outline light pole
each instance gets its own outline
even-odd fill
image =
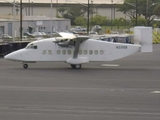
[[[149,10],[148,5],[148,0],[146,0],[146,26],[148,26],[148,8]]]
[[[30,16],[30,9],[31,5],[30,7],[31,3],[30,5],[30,0],[27,2],[29,3],[28,8],[28,16]]]
[[[56,15],[58,18],[58,0],[56,0]]]
[[[75,0],[66,0],[66,2],[67,2],[71,1],[72,3],[72,1],[75,2],[76,2],[86,7],[87,7],[87,33],[89,36],[89,19],[90,15],[89,17],[90,5],[89,0],[88,0],[88,4],[86,5],[79,2]]]
[[[33,0],[31,3],[31,16],[33,16]]]
[[[13,3],[10,2],[6,0],[2,0],[13,5],[12,13],[13,15],[13,26],[12,30],[13,34],[12,32],[13,36],[13,41],[15,41],[15,30],[16,32],[15,27],[15,19],[16,13],[15,12],[17,11],[18,7],[20,7],[17,3],[16,5],[16,1],[14,0]],[[16,9],[16,7],[17,7],[17,8]]]
[[[14,18],[13,19],[13,41],[15,41],[15,0],[14,1],[13,14]]]
[[[53,22],[52,24],[53,19],[52,15],[53,17],[52,8],[52,0],[51,1],[51,19],[50,23],[51,21],[50,25],[51,23],[51,28],[49,29],[51,29],[50,33],[50,37],[52,37],[52,28],[53,24],[52,26]]]
[[[89,0],[88,0],[88,4],[87,17],[87,33],[89,36],[89,11],[90,5],[89,4]]]
[[[111,31],[112,29],[112,12],[113,4],[113,0],[111,0]]]
[[[20,38],[22,42],[22,29],[23,31],[22,24],[22,0],[20,0]]]
[[[91,17],[93,18],[94,11],[93,6],[93,2],[95,1],[91,0],[92,9],[91,12],[92,10],[91,14],[92,12]]]
[[[136,8],[136,27],[137,25],[137,13],[138,5],[138,1],[136,0],[136,6],[135,4]]]
[[[136,0],[136,1],[135,5],[131,3],[125,2],[124,3],[132,6],[136,8],[136,17],[135,20],[136,18],[135,23],[136,27],[138,23],[137,18],[137,13],[138,9],[137,11],[138,7],[138,1]]]
[[[146,0],[146,11],[145,9],[146,13],[146,18],[147,22],[146,20],[146,26],[148,26],[148,19],[147,21],[148,17],[148,12],[149,14],[148,10],[153,6],[158,4],[160,3],[154,3],[149,6],[149,0]],[[138,0],[136,0],[136,4],[135,5],[131,3],[125,2],[123,3],[125,3],[132,6],[136,8],[136,27],[138,23],[137,18],[137,13],[138,9],[137,11],[138,7],[137,8],[138,4]]]
[[[160,4],[160,3],[151,3],[153,4],[149,6],[149,2],[150,1],[146,0],[146,26],[148,26],[148,19],[149,15],[148,17],[149,13],[149,10],[152,6]]]

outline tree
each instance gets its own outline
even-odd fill
[[[118,31],[120,27],[121,26],[125,26],[126,20],[123,18],[117,18],[113,20],[115,21],[113,22],[115,26],[116,24]]]
[[[152,26],[155,28],[160,28],[160,22],[158,21],[152,21]]]
[[[81,26],[86,26],[87,23],[85,18],[81,16],[79,17],[77,17],[74,22],[75,22],[76,25]]]
[[[80,17],[84,17],[85,13],[86,13],[87,9],[85,6],[79,5],[81,6],[74,6],[67,8],[62,8],[58,9],[59,12],[62,16],[63,17],[71,20],[71,25],[75,25],[75,22],[74,22],[76,18],[82,16]]]
[[[59,7],[61,8],[58,8],[58,12],[60,13],[61,17],[64,17],[65,13],[66,15],[67,8],[63,7]],[[58,16],[59,16],[59,15],[58,14]]]
[[[154,10],[155,15],[160,16],[160,5],[157,5]]]
[[[147,21],[146,20],[144,17],[138,17],[137,19],[138,23],[137,21],[138,24],[136,25],[141,26],[145,26]],[[135,26],[135,18],[131,19],[131,22],[132,26]]]
[[[106,25],[108,21],[107,17],[98,15],[95,16],[90,19],[90,23],[93,25],[98,25],[102,26]]]
[[[120,5],[118,5],[118,11],[120,11],[124,13],[132,19],[136,18],[136,7],[137,7],[137,16],[140,17],[141,15],[145,17],[146,21],[147,19],[146,25],[151,25],[149,24],[153,21],[154,17],[155,13],[156,15],[155,11],[154,11],[157,5],[158,4],[154,4],[159,2],[159,0],[137,0],[138,1],[137,5],[136,4],[136,0],[126,0],[124,2],[124,4]]]
[[[131,19],[136,17],[136,4],[136,0],[124,0],[124,4],[120,5],[117,5],[117,9],[118,7],[117,11],[123,12],[125,14],[131,18]],[[138,13],[137,15],[140,16]]]

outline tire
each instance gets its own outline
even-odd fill
[[[73,64],[70,66],[74,69],[81,69],[81,64],[79,64],[73,65]]]
[[[23,68],[26,69],[28,68],[28,64],[23,64]]]
[[[75,65],[71,65],[72,68],[75,69]]]

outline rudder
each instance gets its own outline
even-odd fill
[[[152,42],[152,27],[148,27],[139,26],[135,27],[134,28],[134,43],[136,44],[140,44],[141,46],[141,52],[152,52],[153,51]]]

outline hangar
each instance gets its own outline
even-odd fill
[[[44,32],[50,34],[51,30],[52,29],[52,31],[62,31],[69,30],[71,26],[70,24],[70,20],[69,19],[57,18],[52,18],[52,28],[51,27],[51,19],[50,17],[42,16],[24,16],[23,19],[22,26],[23,24],[22,30],[22,34],[26,32],[33,33],[38,31],[39,32]],[[20,23],[19,18],[15,19],[15,20],[7,18],[6,19],[2,18],[0,20],[0,34],[7,34],[11,36],[15,35],[15,37],[21,36],[20,35],[19,31],[20,29]]]
[[[71,25],[70,24],[70,20],[61,18],[56,18],[56,16],[58,12],[58,8],[62,7],[66,7],[77,6],[82,5],[87,6],[87,1],[83,0],[80,2],[76,0],[46,0],[47,1],[37,0],[22,0],[23,4],[22,3],[23,9],[22,8],[23,20],[23,30],[22,34],[27,31],[31,33],[35,31],[49,32],[51,31],[50,20],[52,15],[53,19],[53,23],[52,30],[55,31],[69,30]],[[2,0],[0,3],[0,34],[4,34],[3,33],[11,35],[19,36],[20,24],[19,26],[20,19],[19,21],[20,11],[20,1],[15,0],[15,5],[13,1],[14,0]],[[123,0],[89,0],[89,2],[90,8],[95,12],[93,13],[95,14],[90,13],[90,17],[91,15],[93,16],[98,14],[99,15],[107,16],[110,19],[114,19],[120,17],[125,17],[125,16],[122,12],[118,12],[116,8],[116,4],[121,4]],[[16,19],[13,18],[16,16]],[[52,1],[52,5],[51,2],[51,1]]]

